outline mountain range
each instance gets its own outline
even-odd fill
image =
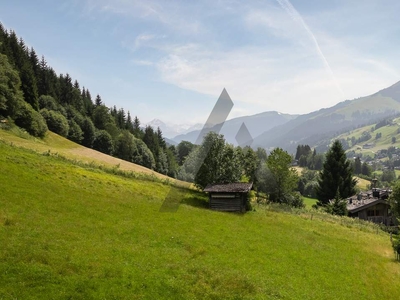
[[[255,115],[239,117],[229,120],[224,123],[220,132],[230,144],[238,145],[236,137],[243,123],[252,137],[251,147],[273,148],[280,147],[293,153],[299,144],[306,144],[324,151],[332,138],[343,132],[362,126],[374,123],[384,118],[395,115],[400,113],[400,81],[371,95],[341,102],[331,107],[318,110],[307,114],[297,115],[283,114],[275,111],[263,112]],[[171,144],[178,143],[184,140],[194,143],[199,135],[201,127],[199,123],[195,125],[195,129],[183,126],[170,126],[158,120],[153,120],[151,126],[158,125],[163,131],[164,136],[168,137],[167,141]],[[174,132],[180,133],[171,139]]]
[[[298,144],[307,144],[314,147],[321,147],[321,151],[325,149],[329,143],[331,138],[342,132],[347,131],[365,125],[374,123],[384,118],[398,114],[400,111],[400,82],[397,83],[372,95],[352,100],[347,100],[339,103],[329,108],[323,109],[307,114],[298,116],[297,118],[275,127],[263,133],[255,138],[252,146],[256,147],[258,146],[266,148],[273,147],[281,147],[290,152],[294,152]]]
[[[274,111],[266,112],[249,116],[244,116],[225,121],[222,127],[220,133],[224,135],[225,139],[230,143],[237,145],[236,137],[242,124],[245,124],[252,138],[256,137],[266,131],[275,127],[286,123],[291,120],[297,118],[297,115],[284,114]],[[187,133],[176,136],[172,140],[178,143],[183,140],[192,142],[193,143],[195,142],[200,133],[200,130],[195,130]],[[217,127],[218,125],[214,126]]]
[[[189,132],[201,129],[203,125],[199,123],[197,124],[192,125],[188,124],[168,124],[159,119],[153,119],[153,120],[143,125],[148,126],[150,126],[154,128],[160,127],[164,137],[168,139],[172,139],[174,137],[178,135],[185,134]]]

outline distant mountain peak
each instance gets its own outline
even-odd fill
[[[162,126],[166,126],[166,125],[162,120],[158,119],[153,119],[153,120],[145,124],[153,127],[156,126],[160,127]]]
[[[187,132],[199,129],[201,129],[203,125],[201,124],[178,124],[168,123],[156,118],[149,122],[144,125],[146,126],[150,126],[156,129],[158,127],[160,128],[162,132],[164,137],[172,139],[174,137],[178,135],[187,133]]]

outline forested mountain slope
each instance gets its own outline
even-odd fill
[[[99,94],[93,98],[88,88],[81,85],[77,80],[73,80],[69,74],[57,74],[52,67],[48,65],[44,57],[39,58],[33,48],[28,48],[23,39],[18,37],[14,31],[5,29],[0,22],[0,120],[5,118],[28,131],[32,135],[43,138],[48,130],[56,133],[86,147],[135,163],[169,176],[175,177],[177,172],[177,166],[175,149],[167,146],[161,131],[148,126],[142,128],[138,116],[134,117],[123,108],[107,107]]]

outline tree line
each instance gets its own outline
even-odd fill
[[[44,137],[47,131],[50,130],[79,144],[149,168],[166,175],[177,177],[177,163],[175,149],[168,147],[159,128],[155,129],[149,126],[142,128],[138,116],[133,117],[130,112],[115,106],[107,108],[100,95],[92,96],[88,88],[81,86],[77,80],[73,80],[69,74],[57,74],[52,67],[48,65],[44,57],[39,58],[34,49],[27,47],[23,39],[17,37],[16,33],[11,30],[7,31],[0,22],[0,116],[7,118],[18,126],[23,128],[32,135],[38,137]]]
[[[178,174],[178,178],[195,183],[198,188],[203,189],[209,184],[239,182],[253,182],[253,188],[259,196],[264,196],[269,201],[284,204],[295,207],[304,207],[301,195],[318,199],[316,207],[321,207],[331,213],[343,215],[347,214],[347,198],[356,194],[356,180],[353,176],[354,174],[353,167],[354,163],[348,159],[342,145],[339,140],[334,141],[326,154],[322,155],[321,171],[304,168],[300,175],[292,166],[296,157],[314,156],[318,155],[307,145],[299,145],[297,154],[293,157],[281,148],[275,148],[268,154],[262,147],[255,150],[249,147],[236,147],[226,142],[223,136],[216,133],[211,132],[205,136],[201,145],[197,146],[187,142],[181,142],[177,147],[178,153],[186,153],[180,158],[183,163]]]

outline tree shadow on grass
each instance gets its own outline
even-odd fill
[[[208,197],[207,196],[204,192],[198,191],[192,190],[194,191],[187,192],[187,190],[180,190],[181,194],[181,200],[180,204],[183,204],[199,208],[208,209],[209,207]]]
[[[193,207],[202,208],[208,208],[208,203],[207,196],[202,192],[194,190],[189,190],[185,188],[175,187],[171,187],[165,199],[164,200],[160,209],[160,212],[169,212],[171,213],[176,212],[181,204],[188,205]]]

